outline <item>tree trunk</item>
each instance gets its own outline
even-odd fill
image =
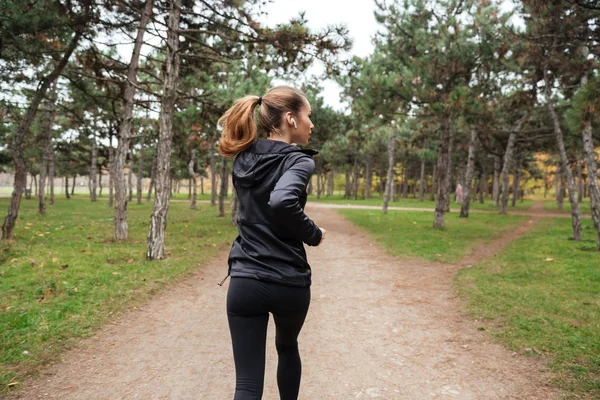
[[[365,191],[364,195],[365,199],[369,199],[371,197],[372,175],[373,174],[372,169],[372,159],[368,158],[365,164]]]
[[[593,142],[593,135],[591,111],[588,107],[584,116],[584,128],[582,132],[584,147],[584,153],[588,174],[589,194],[591,205],[591,211],[592,217],[597,233],[597,248],[600,252],[600,188],[598,183],[597,166],[595,158],[595,150]],[[587,77],[585,77],[585,81],[582,81],[582,85],[587,84]],[[591,108],[593,106],[587,106]]]
[[[43,147],[42,162],[41,162],[38,194],[39,202],[38,211],[40,215],[44,215],[46,212],[46,204],[45,191],[52,149],[52,144],[53,128],[55,113],[55,100],[56,84],[54,83],[49,93],[49,98],[46,102],[47,107],[43,119],[42,131],[40,135],[40,141]]]
[[[90,199],[91,202],[97,202],[97,184],[96,177],[98,173],[97,159],[98,157],[98,151],[96,139],[96,120],[95,116],[94,116],[92,141],[92,155],[90,169],[90,177],[89,181]]]
[[[141,145],[138,158],[138,164],[136,192],[137,198],[137,204],[141,204],[142,202],[143,181],[144,149],[143,141],[141,141]]]
[[[516,207],[516,204],[519,198],[520,185],[521,171],[521,167],[520,158],[517,156],[514,164],[513,187],[512,208]]]
[[[494,172],[493,179],[492,198],[495,207],[499,207],[500,191],[500,185],[499,180],[500,182],[501,162],[502,162],[501,157],[496,155],[494,158]]]
[[[200,181],[201,195],[204,195],[204,181],[202,173],[200,176]]]
[[[344,197],[345,199],[349,199],[351,195],[351,176],[350,169],[346,168],[345,177],[345,190]]]
[[[114,174],[115,176],[114,169],[114,150],[112,146],[112,137],[108,149],[108,179],[109,197],[108,206],[112,208],[114,205]],[[122,176],[122,169],[120,173]]]
[[[328,189],[327,195],[329,196],[333,195],[334,191],[334,173],[332,169],[328,172],[327,177],[327,182],[328,180],[327,186],[328,184],[327,191]]]
[[[489,188],[488,177],[487,172],[485,168],[485,164],[482,166],[483,170],[481,173],[479,181],[480,182],[479,189],[479,202],[480,204],[484,204],[484,199],[486,195],[488,195]]]
[[[455,132],[453,119],[449,119],[449,135],[448,150],[447,171],[445,175],[445,179],[446,191],[447,195],[446,198],[446,202],[444,206],[444,212],[450,212],[450,193],[453,193],[452,183],[453,163],[452,157],[454,140]],[[442,226],[443,224],[443,215],[442,217]]]
[[[425,181],[426,176],[425,173],[426,164],[424,159],[422,160],[421,161],[421,167],[419,183],[419,201],[422,202],[424,201],[425,195],[426,182]]]
[[[403,174],[402,191],[402,198],[408,198],[408,156],[406,156],[404,166]]]
[[[222,159],[221,180],[219,196],[219,217],[225,217],[225,201],[227,196],[228,186],[228,161],[227,157]]]
[[[98,182],[99,192],[98,196],[101,197],[102,197],[103,187],[102,183],[103,177],[102,166],[101,166],[98,172]]]
[[[155,151],[151,168],[151,175],[149,187],[146,201],[150,201],[152,193],[153,187],[154,189],[156,184],[157,164],[157,159],[158,153],[159,152]]]
[[[119,129],[118,144],[115,153],[114,163],[110,169],[112,173],[115,187],[114,234],[114,239],[118,241],[128,239],[127,208],[127,188],[123,172],[127,156],[130,150],[131,134],[133,115],[134,101],[137,79],[137,72],[143,39],[146,30],[146,26],[151,17],[153,6],[153,0],[146,0],[144,8],[141,13],[140,20],[130,62],[128,67],[127,78],[124,83],[123,96],[123,105],[121,111]],[[131,187],[131,176],[132,172],[130,168],[128,179]],[[112,204],[112,194],[110,202]],[[132,195],[130,194],[130,202]]]
[[[578,191],[577,189],[578,197],[578,201],[580,204],[583,200],[583,186],[584,188],[583,179],[582,166],[580,161],[578,159],[577,163],[578,183]]]
[[[217,177],[216,164],[216,160],[214,155],[211,155],[210,158],[211,181],[211,206],[216,206],[216,202],[217,192],[216,188],[217,184],[216,177]]]
[[[53,70],[45,77],[41,80],[29,106],[23,117],[20,121],[12,141],[9,146],[15,167],[15,171],[13,191],[7,214],[4,220],[0,240],[9,240],[12,238],[14,229],[20,208],[20,204],[26,181],[26,167],[23,153],[25,136],[28,132],[38,110],[40,104],[50,87],[58,77],[67,64],[70,57],[77,46],[82,35],[84,27],[82,23],[82,28],[76,31],[59,62],[54,64]],[[89,14],[90,4],[85,3],[82,17],[87,20]]]
[[[70,199],[71,197],[69,191],[69,185],[68,174],[65,174],[65,193],[66,199]]]
[[[181,0],[173,0],[168,4],[169,12],[165,64],[163,69],[164,81],[159,122],[159,138],[157,147],[158,153],[155,203],[153,212],[150,221],[147,256],[148,259],[164,259],[164,249],[165,233],[169,203],[169,184],[173,114],[175,106],[178,82],[180,61],[179,56],[179,26],[181,6]]]
[[[445,115],[441,117],[440,126],[440,140],[437,164],[437,173],[438,177],[437,182],[437,200],[434,218],[433,227],[437,229],[444,229],[444,214],[449,203],[449,195],[448,191],[449,185],[449,180],[448,176],[449,172],[449,161],[451,136],[450,134],[449,117]]]
[[[388,142],[388,167],[385,190],[384,193],[384,199],[382,213],[387,215],[389,200],[393,199],[394,189],[394,176],[395,158],[397,131],[397,124],[395,120],[392,123],[392,134]]]
[[[29,188],[27,188],[27,173],[26,171],[24,183],[24,188],[25,198],[29,200],[30,198],[31,200],[31,184]],[[31,182],[31,179],[30,180]]]
[[[516,138],[521,129],[522,126],[529,117],[529,112],[526,112],[524,116],[518,120],[512,128],[509,137],[509,139],[505,153],[502,171],[502,197],[501,201],[500,214],[506,214],[507,210],[509,194],[509,172],[512,161],[515,146]]]
[[[353,200],[357,200],[359,181],[360,169],[358,163],[358,157],[356,157],[354,162],[353,169],[352,193],[352,196]]]
[[[73,180],[71,192],[71,195],[74,195],[76,184],[76,180],[77,174],[74,174],[73,176]]]
[[[466,166],[465,182],[463,190],[463,196],[460,214],[460,218],[468,218],[470,205],[470,200],[474,170],[477,135],[476,129],[472,125],[471,130],[471,136],[469,145],[467,167]]]
[[[190,160],[188,164],[188,170],[190,177],[190,187],[192,192],[190,205],[190,209],[196,209],[197,195],[197,181],[196,174],[194,170],[195,161],[196,157],[196,150],[192,148]]]
[[[37,177],[36,175],[32,175],[32,186],[34,187],[35,191],[35,195],[37,198],[38,194],[38,182]]]
[[[581,240],[581,226],[579,204],[575,192],[575,183],[569,164],[564,143],[563,134],[560,125],[559,120],[553,105],[550,93],[550,81],[547,72],[547,68],[544,68],[545,90],[545,95],[548,109],[554,124],[554,130],[561,159],[563,170],[567,181],[568,187],[569,199],[571,206],[572,223],[573,233],[573,240]]]
[[[131,202],[133,198],[133,160],[130,160],[130,162],[128,165],[128,176],[127,181],[128,179],[128,202]]]
[[[50,148],[48,164],[48,171],[49,187],[50,191],[49,196],[49,205],[53,206],[55,201],[54,188],[55,170],[54,153],[52,139],[50,142]]]
[[[561,170],[560,163],[557,163],[555,175],[554,173],[555,198],[556,202],[559,210],[562,210],[563,205],[563,201],[561,197]]]
[[[316,198],[319,200],[323,191],[323,181],[322,172],[320,169],[319,172],[317,174],[317,191]]]

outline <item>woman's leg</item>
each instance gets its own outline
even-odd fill
[[[296,400],[298,396],[301,378],[302,366],[298,346],[298,336],[304,323],[308,310],[310,302],[310,288],[305,288],[283,287],[282,292],[278,297],[277,307],[273,312],[276,329],[276,346],[278,354],[278,358],[277,381],[281,400]]]
[[[257,280],[241,278],[231,278],[227,299],[227,312],[233,348],[236,376],[236,390],[234,400],[261,400],[264,384],[265,358],[266,335],[269,316],[264,304],[265,292],[263,284]]]

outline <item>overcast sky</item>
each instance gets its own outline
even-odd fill
[[[309,27],[316,30],[324,28],[328,25],[345,24],[349,30],[349,34],[353,41],[353,48],[350,53],[359,56],[366,56],[372,53],[371,39],[374,35],[378,27],[373,14],[375,7],[373,0],[355,0],[351,2],[347,0],[275,0],[264,9],[269,13],[265,23],[270,26],[288,21],[293,17],[304,11]],[[339,86],[333,81],[323,81],[324,90],[323,95],[325,103],[337,109],[343,108],[339,100]],[[318,66],[311,71],[318,73],[322,70]]]

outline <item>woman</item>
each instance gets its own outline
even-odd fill
[[[298,396],[301,374],[301,364],[297,339],[308,311],[310,300],[311,273],[303,243],[316,247],[324,240],[325,230],[317,226],[303,211],[307,198],[306,187],[314,170],[313,155],[318,153],[313,150],[304,150],[291,144],[307,145],[313,126],[310,119],[311,107],[303,91],[287,86],[278,86],[267,92],[263,97],[247,96],[237,101],[218,121],[223,128],[218,151],[228,157],[236,156],[233,167],[233,182],[239,201],[238,229],[239,233],[232,246],[228,260],[231,279],[227,297],[227,312],[232,341],[236,374],[235,400],[261,399],[264,382],[266,337],[269,313],[273,313],[276,329],[276,346],[278,354],[277,381],[281,400],[295,400]],[[254,114],[257,106],[260,126],[268,133],[268,139],[259,140]]]

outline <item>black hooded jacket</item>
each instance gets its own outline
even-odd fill
[[[316,247],[321,241],[322,233],[315,223],[303,212],[307,199],[306,188],[315,166],[312,156],[319,152],[312,150],[305,150],[279,141],[267,140],[259,140],[235,157],[233,168],[233,182],[239,202],[238,227],[239,234],[232,246],[229,257],[229,274],[233,277],[245,277],[294,286],[311,286],[311,273],[303,243]]]

